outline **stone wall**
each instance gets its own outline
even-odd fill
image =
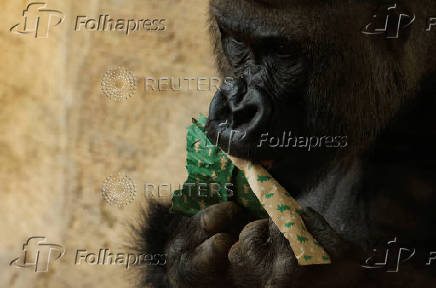
[[[9,31],[10,26],[23,21],[22,12],[29,1],[3,0],[0,4],[2,27],[0,31],[1,66],[0,111],[0,209],[1,214],[0,259],[0,283],[6,283],[6,287],[131,287],[135,278],[120,265],[74,265],[75,251],[82,248],[95,253],[101,248],[109,248],[113,252],[124,252],[123,244],[128,240],[127,223],[134,222],[139,208],[146,202],[143,186],[145,182],[180,184],[185,180],[185,129],[199,112],[206,114],[213,91],[197,91],[184,86],[182,91],[145,91],[143,77],[212,77],[216,74],[208,40],[207,21],[207,0],[115,0],[109,1],[87,0],[49,1],[47,8],[61,11],[65,18],[64,22],[50,29],[48,38],[35,38],[31,35],[17,35]],[[115,18],[166,18],[167,31],[137,31],[127,36],[121,32],[74,31],[76,16],[81,15],[96,18],[102,13]],[[60,244],[67,250],[62,259],[50,264],[48,273],[34,273],[31,268],[19,269],[9,266],[9,262],[22,254],[22,245],[30,236],[45,236],[49,242]],[[102,95],[101,80],[106,70],[120,65],[133,72],[138,79],[136,95],[121,103],[115,102]],[[120,172],[130,177],[136,184],[136,200],[123,209],[108,205],[101,197],[102,182],[107,178]]]

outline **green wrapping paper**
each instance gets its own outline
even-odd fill
[[[211,205],[231,200],[236,202],[247,210],[247,212],[258,218],[268,218],[268,215],[252,191],[244,175],[244,172],[238,169],[221,149],[210,142],[205,133],[205,125],[207,121],[206,117],[200,115],[198,120],[193,119],[193,124],[188,128],[187,139],[187,161],[186,168],[188,172],[188,177],[184,184],[183,189],[174,191],[172,202],[172,211],[191,216]],[[200,188],[199,182],[203,184]]]
[[[307,230],[300,214],[303,208],[291,196],[261,165],[251,163],[245,160],[227,156],[221,149],[211,143],[205,134],[205,126],[208,119],[201,115],[199,121],[193,119],[193,124],[188,128],[187,141],[187,165],[188,177],[182,189],[174,192],[172,200],[172,210],[186,215],[194,215],[208,206],[226,201],[234,201],[244,208],[249,213],[258,218],[271,218],[283,234],[287,238],[296,257],[299,265],[330,264],[330,258],[321,246]]]

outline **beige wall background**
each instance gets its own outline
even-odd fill
[[[143,191],[144,182],[180,184],[185,180],[185,129],[200,112],[206,113],[214,91],[197,91],[193,90],[154,92],[144,91],[144,85],[139,80],[136,95],[123,103],[114,102],[102,95],[100,85],[103,75],[110,67],[121,66],[130,70],[140,79],[147,77],[211,77],[216,76],[208,38],[207,21],[207,0],[81,0],[47,1],[48,8],[62,11],[66,20],[60,25],[51,29],[47,39],[36,39],[29,35],[16,35],[9,31],[11,26],[22,21],[22,11],[30,1],[4,0],[0,2],[1,25],[0,34],[0,214],[0,287],[131,287],[134,281],[133,276],[120,265],[74,265],[75,249],[86,249],[90,252],[97,252],[99,248],[109,248],[114,252],[124,252],[123,244],[128,237],[126,223],[135,219],[139,208],[146,202]],[[75,16],[82,15],[98,19],[98,14],[109,14],[114,18],[166,18],[167,30],[160,32],[135,32],[128,36],[120,32],[74,32]],[[31,236],[46,236],[49,242],[64,245],[67,254],[59,261],[51,264],[47,273],[36,273],[29,269],[19,269],[9,266],[10,260],[21,255],[23,243]],[[122,172],[135,180],[137,195],[135,201],[123,209],[110,206],[101,199],[101,187],[105,178]]]

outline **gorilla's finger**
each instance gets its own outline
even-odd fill
[[[227,254],[230,248],[236,240],[232,235],[223,233],[218,233],[213,236],[205,241],[192,252],[192,260],[191,264],[192,272],[203,273],[212,273],[221,271],[226,268],[228,263]]]
[[[250,223],[246,225],[242,231],[239,236],[239,241],[233,245],[230,250],[228,255],[230,262],[237,264],[242,263],[246,260],[250,261],[251,264],[255,264],[265,260],[265,256],[268,252],[269,246],[268,242],[269,236],[268,219],[262,219]]]
[[[225,228],[232,225],[233,221],[240,209],[238,205],[232,202],[224,202],[218,204],[212,205],[204,210],[201,211],[192,217],[188,217],[185,221],[181,221],[177,228],[180,232],[171,242],[170,248],[168,252],[170,256],[174,255],[178,255],[182,252],[192,250],[214,234],[220,232],[227,232]]]
[[[306,207],[301,214],[301,215],[305,223],[307,228],[311,229],[311,232],[315,233],[316,232],[322,231],[326,231],[326,233],[335,233],[335,232],[328,223],[323,216],[322,216],[316,211],[312,208],[310,207]]]
[[[329,255],[333,258],[337,258],[342,256],[339,251],[343,251],[347,249],[343,246],[347,244],[345,242],[328,223],[323,216],[310,207],[304,209],[301,215],[307,228],[312,234],[317,241],[321,244]]]
[[[286,253],[286,255],[292,255],[293,258],[295,256],[294,255],[289,242],[284,236],[277,226],[272,220],[270,217],[269,222],[269,242],[273,243],[274,250],[278,252],[276,253]]]
[[[212,234],[220,232],[224,232],[225,229],[232,224],[236,217],[241,211],[241,208],[234,202],[229,201],[210,206],[196,215],[199,219],[201,227],[207,232]]]
[[[218,233],[209,238],[198,246],[188,245],[191,247],[196,247],[192,250],[185,249],[177,254],[171,248],[168,253],[168,277],[173,287],[225,287],[229,287],[227,277],[216,278],[217,273],[225,275],[225,271],[228,266],[227,252],[236,240],[236,238],[230,234]]]
[[[269,236],[269,219],[261,219],[247,224],[241,232],[239,236],[239,241],[244,242],[246,243],[251,242],[254,244],[259,244],[266,243],[267,240]]]

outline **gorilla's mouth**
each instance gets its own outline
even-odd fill
[[[217,145],[224,151],[233,156],[253,160],[264,160],[269,159],[266,151],[257,145],[262,131],[264,132],[269,125],[272,113],[271,105],[269,99],[256,89],[251,88],[247,89],[240,78],[237,80],[227,80],[215,95],[210,105],[209,114],[209,120],[206,126],[207,135],[211,142]]]
[[[210,105],[209,112],[209,119],[206,126],[206,133],[211,142],[219,147],[225,152],[233,156],[254,161],[276,160],[283,159],[289,155],[301,154],[301,150],[293,149],[285,144],[284,134],[295,134],[301,131],[300,126],[304,117],[304,109],[296,102],[297,95],[292,95],[292,104],[286,101],[281,101],[272,95],[269,90],[261,86],[251,84],[250,80],[256,76],[249,75],[235,79],[227,80],[216,93]],[[280,140],[283,145],[270,145],[267,140]]]

